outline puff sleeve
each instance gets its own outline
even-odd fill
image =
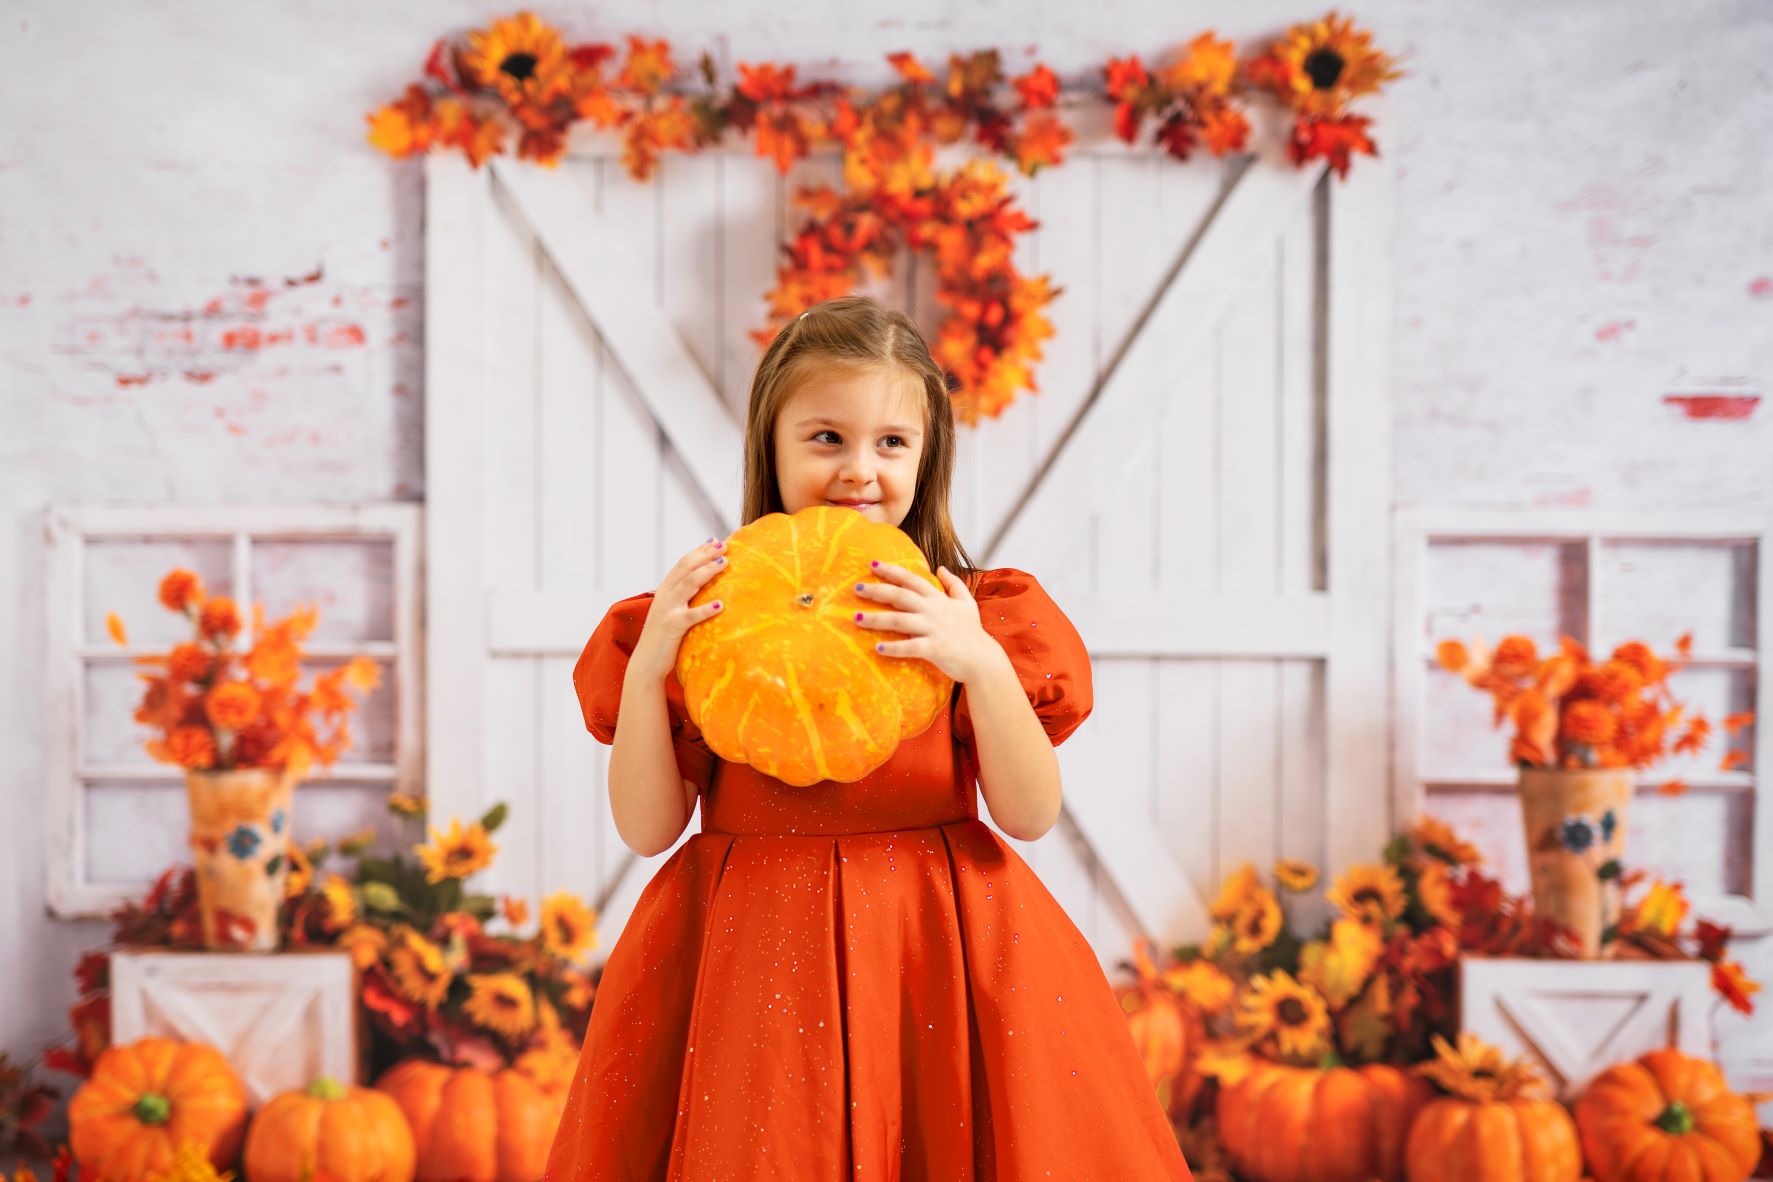
[[[600,742],[613,744],[621,695],[628,663],[643,628],[653,595],[652,591],[621,600],[611,606],[591,636],[574,667],[573,681],[588,731]],[[716,759],[694,722],[688,717],[682,687],[673,671],[666,679],[665,690],[671,739],[680,776],[705,791],[709,788]]]
[[[1055,748],[1081,725],[1093,708],[1091,667],[1087,649],[1073,625],[1031,574],[1010,567],[981,572],[973,590],[983,628],[1004,648],[1036,714]],[[954,706],[952,728],[954,740],[971,752],[975,735],[963,685]]]

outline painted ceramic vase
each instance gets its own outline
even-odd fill
[[[1559,769],[1521,768],[1518,782],[1535,911],[1568,929],[1583,957],[1595,960],[1600,954],[1604,934],[1617,922],[1621,914],[1620,861],[1626,840],[1628,811],[1635,778],[1631,768]]]
[[[289,867],[290,809],[295,778],[284,769],[251,768],[220,772],[186,771],[186,781],[190,818],[189,842],[194,860],[203,938],[210,949],[275,952],[280,942],[278,912],[284,898]]]

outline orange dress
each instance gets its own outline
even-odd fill
[[[702,825],[651,878],[604,966],[583,1051],[545,1175],[552,1182],[998,1182],[1155,1182],[1191,1176],[1093,950],[1027,864],[978,817],[977,764],[965,689],[923,734],[902,742],[888,762],[859,782],[794,787],[713,755],[688,717],[675,675],[665,686],[678,770],[701,789]],[[1089,656],[1074,628],[1030,574],[1004,567],[973,576],[983,628],[1003,645],[1051,742],[1060,744],[1091,712]],[[588,728],[601,742],[613,742],[623,674],[650,605],[651,592],[613,604],[586,646],[573,675]]]

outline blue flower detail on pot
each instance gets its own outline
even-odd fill
[[[1560,840],[1564,848],[1576,853],[1582,853],[1593,845],[1595,838],[1594,825],[1589,817],[1583,815],[1565,816],[1560,831]]]
[[[1617,817],[1615,811],[1610,808],[1605,811],[1600,819],[1601,840],[1605,843],[1611,842],[1617,827]]]
[[[242,860],[251,858],[263,839],[255,828],[246,824],[239,824],[227,837],[227,846],[230,853]]]
[[[280,807],[273,812],[270,822],[270,827],[272,834],[281,834],[285,820],[285,813]]]

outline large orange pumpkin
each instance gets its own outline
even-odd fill
[[[244,1165],[250,1182],[308,1182],[319,1177],[338,1182],[413,1182],[416,1146],[406,1118],[391,1096],[378,1090],[340,1084],[324,1076],[306,1089],[286,1092],[272,1098],[253,1118],[246,1142]]]
[[[1426,1081],[1387,1065],[1310,1069],[1258,1061],[1241,1081],[1222,1090],[1218,1102],[1219,1136],[1239,1177],[1251,1182],[1402,1182],[1405,1146],[1411,1124],[1431,1093]]]
[[[1452,1094],[1432,1100],[1417,1116],[1405,1147],[1408,1182],[1479,1182],[1502,1177],[1517,1182],[1577,1182],[1582,1176],[1582,1158],[1574,1123],[1563,1106],[1543,1096],[1543,1083],[1537,1072],[1524,1060],[1512,1060],[1468,1031],[1460,1033],[1456,1047],[1437,1035],[1433,1039],[1436,1057],[1418,1070]]]
[[[232,1166],[239,1152],[247,1121],[246,1091],[222,1053],[206,1045],[152,1037],[107,1049],[97,1060],[91,1077],[75,1092],[68,1113],[72,1157],[92,1170],[92,1182],[131,1182],[170,1169],[180,1143],[193,1143],[218,1169]]]
[[[1715,1064],[1671,1050],[1659,1050],[1611,1068],[1593,1080],[1575,1104],[1575,1116],[1589,1168],[1597,1182],[1661,1182],[1665,1179],[1691,1179],[1695,1182],[1740,1182],[1753,1172],[1760,1152],[1755,1110],[1746,1099],[1730,1090]]]
[[[389,1095],[407,1117],[417,1150],[416,1182],[535,1182],[540,1178],[565,1104],[566,1088],[544,1090],[528,1073],[510,1069],[491,1073],[471,1068],[454,1068],[421,1060],[406,1060],[389,1069],[374,1085]]]
[[[920,551],[904,532],[849,509],[813,505],[792,515],[771,513],[737,530],[726,542],[731,565],[691,597],[692,606],[720,598],[724,610],[691,629],[680,643],[676,670],[688,712],[714,754],[799,787],[827,780],[855,782],[885,763],[901,741],[924,731],[947,705],[954,683],[928,661],[876,654],[874,643],[906,638],[901,634],[858,626],[855,613],[895,610],[855,592],[857,582],[883,582],[869,565],[875,560],[907,568],[941,589]]]

